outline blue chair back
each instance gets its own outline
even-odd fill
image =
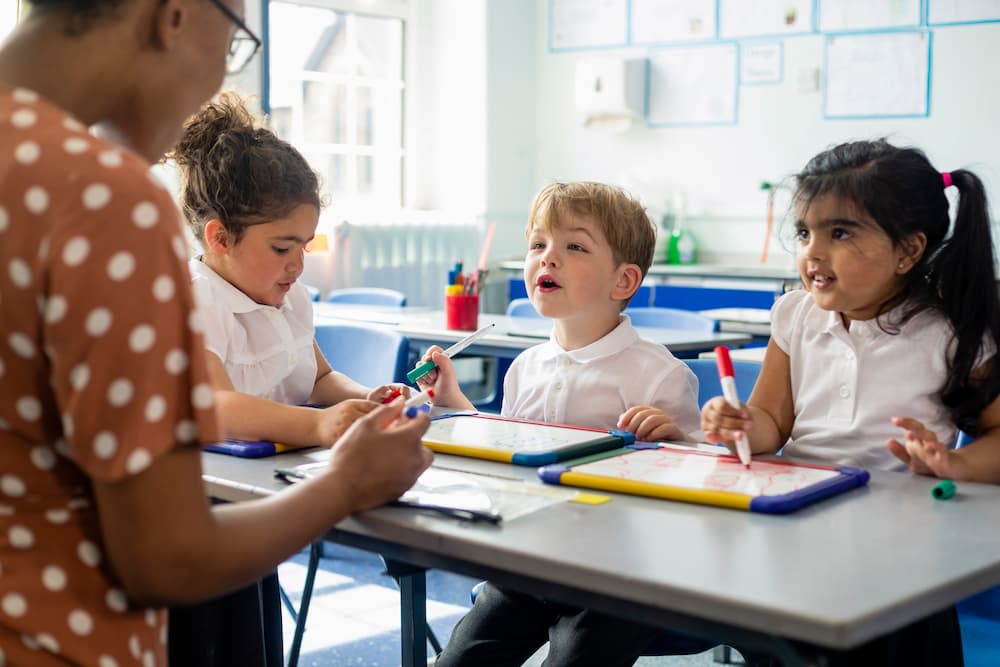
[[[355,323],[322,324],[317,326],[315,332],[316,341],[321,351],[334,370],[341,372],[360,383],[372,387],[394,382],[406,382],[410,346],[408,338],[392,330]]]
[[[330,303],[337,303],[380,306],[401,307],[406,305],[406,295],[396,290],[372,287],[361,287],[357,288],[346,288],[331,291],[325,300]]]
[[[684,363],[688,365],[697,377],[699,384],[698,402],[701,407],[711,398],[722,395],[722,391],[715,359],[683,359]],[[735,383],[741,400],[745,402],[749,398],[761,368],[761,364],[754,362],[734,360],[733,362]]]
[[[318,302],[320,298],[320,291],[317,287],[303,283],[303,285],[310,297],[313,302]]]
[[[513,317],[529,317],[542,318],[543,316],[538,313],[531,302],[529,298],[517,298],[510,301],[507,306],[506,315]]]
[[[633,325],[639,327],[678,329],[702,333],[710,333],[718,331],[719,326],[717,321],[694,312],[679,309],[658,307],[637,307],[628,308],[624,311],[631,319]]]

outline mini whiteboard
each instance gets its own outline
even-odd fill
[[[737,115],[738,47],[734,42],[719,45],[667,48],[650,52],[649,63],[648,108],[647,119],[649,126],[672,126],[736,124]]]
[[[941,25],[967,23],[995,22],[1000,20],[1000,0],[928,0],[928,14],[927,21],[929,25]]]
[[[931,32],[909,31],[828,36],[825,40],[826,56],[824,115],[829,118],[913,117],[927,116],[929,112]]]
[[[676,446],[641,443],[634,446],[562,464],[549,465],[539,470],[539,476],[545,482],[733,508],[762,513],[789,513],[809,504],[867,483],[869,474],[859,468],[814,466],[773,459],[754,459],[749,468],[744,467],[734,455],[717,454]]]
[[[438,452],[533,466],[544,465],[619,448],[634,441],[634,435],[625,431],[605,431],[514,419],[474,413],[456,413],[434,417],[422,443],[430,449]]]
[[[627,40],[627,0],[550,0],[550,50],[563,50],[602,47],[624,46]]]
[[[630,43],[653,43],[703,41],[714,39],[716,35],[716,0],[631,0]]]
[[[818,27],[821,32],[840,32],[913,27],[919,26],[921,21],[921,0],[818,0]]]
[[[756,0],[752,3],[745,0],[719,0],[719,36],[723,39],[729,39],[766,36],[771,37],[798,34],[807,34],[813,32],[813,0]]]

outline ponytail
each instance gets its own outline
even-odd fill
[[[986,376],[972,376],[976,369],[984,363],[983,352],[996,352],[1000,338],[1000,300],[997,290],[992,232],[984,186],[974,173],[964,169],[950,172],[950,181],[959,191],[958,206],[952,233],[929,262],[928,283],[937,286],[941,309],[955,328],[955,342],[947,381],[941,392],[942,399],[960,428],[974,434],[979,413],[1000,393],[1000,365],[994,359]],[[983,350],[984,338],[992,342],[992,349]]]

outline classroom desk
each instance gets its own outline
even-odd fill
[[[314,320],[317,326],[341,320],[364,321],[379,326],[387,326],[410,339],[411,343],[421,347],[437,344],[445,347],[466,337],[471,332],[446,329],[444,310],[381,309],[378,313],[368,314],[362,309],[344,309],[338,304],[316,303],[314,307]],[[513,357],[522,351],[548,339],[551,326],[547,320],[540,318],[509,317],[505,315],[481,313],[479,317],[479,327],[495,322],[496,331],[479,339],[465,351],[469,354],[506,358]],[[753,337],[744,333],[703,333],[681,330],[636,327],[642,338],[664,345],[673,352],[684,352],[710,349],[718,345],[738,346],[750,342]]]
[[[383,507],[342,520],[326,535],[329,540],[377,552],[389,558],[417,566],[412,577],[402,577],[405,667],[425,664],[423,568],[436,568],[481,578],[569,603],[593,607],[640,621],[693,632],[722,642],[775,652],[787,664],[815,665],[817,647],[849,649],[1000,583],[1000,532],[990,529],[1000,512],[1000,486],[960,483],[957,495],[948,501],[933,500],[930,492],[935,480],[906,473],[873,473],[869,485],[783,517],[612,494],[613,501],[602,505],[559,504],[496,526],[469,523],[401,508]],[[270,494],[286,487],[271,474],[277,461],[284,467],[308,460],[304,453],[289,453],[278,458],[249,460],[208,453],[203,458],[207,494],[224,501],[238,501]],[[438,454],[434,465],[538,483],[533,469]]]

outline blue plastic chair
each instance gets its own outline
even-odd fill
[[[718,321],[691,311],[670,308],[656,307],[630,307],[623,312],[631,318],[633,326],[641,327],[678,329],[703,333],[710,333],[717,332],[719,327]]]
[[[315,337],[321,352],[335,370],[343,373],[362,384],[372,387],[394,382],[406,382],[409,359],[409,341],[405,336],[388,329],[346,322],[334,324],[324,324],[316,327]],[[296,624],[289,650],[288,667],[295,667],[297,664],[320,557],[322,556],[322,541],[317,541],[311,545],[301,602],[296,610],[284,590],[279,590],[282,600]]]
[[[716,359],[683,359],[684,363],[688,365],[697,377],[699,384],[698,405],[702,406],[711,398],[722,395],[722,389],[718,374]],[[734,360],[733,363],[735,384],[740,398],[745,402],[751,393],[761,368],[761,364],[755,362]]]
[[[317,326],[315,332],[316,341],[321,351],[335,371],[343,373],[362,384],[372,387],[393,382],[405,382],[410,348],[409,341],[405,336],[389,329],[357,323],[322,324]]]
[[[313,302],[318,302],[320,299],[320,291],[317,287],[303,283],[303,285],[310,297]]]
[[[543,316],[539,314],[531,302],[529,298],[517,298],[510,301],[507,306],[506,315],[512,317],[525,317],[542,318]]]
[[[992,667],[1000,664],[1000,642],[996,641],[1000,633],[1000,585],[965,599],[957,603],[965,663],[966,667]],[[959,431],[955,448],[960,448],[972,442],[973,438],[963,431]]]
[[[359,287],[357,288],[347,288],[330,291],[325,300],[330,303],[398,307],[406,306],[406,296],[401,292],[391,289],[372,287]]]

